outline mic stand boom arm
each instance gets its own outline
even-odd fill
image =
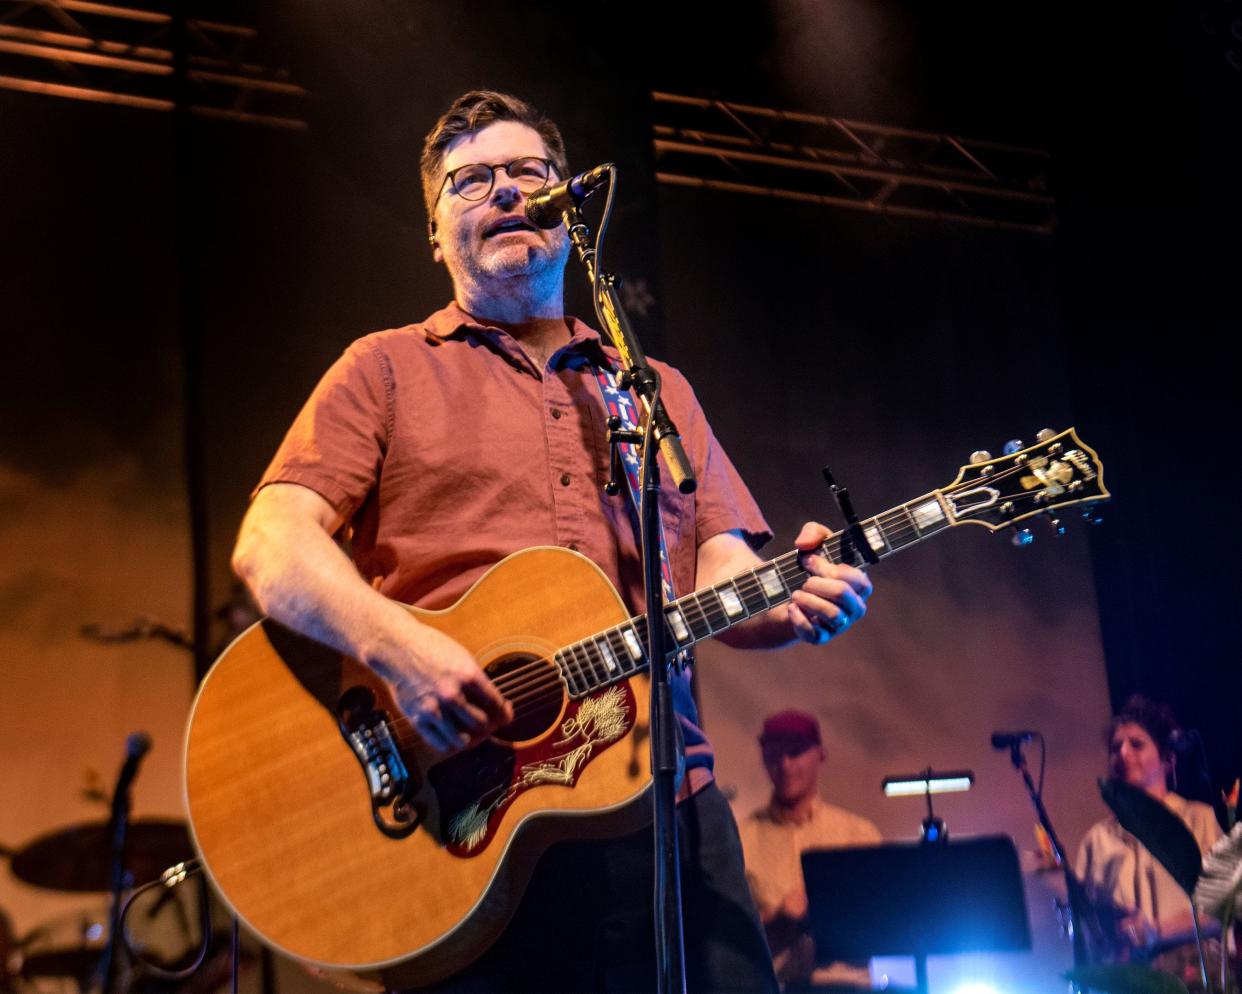
[[[672,700],[659,547],[659,467],[650,443],[654,438],[681,493],[692,493],[697,484],[677,432],[659,400],[659,375],[651,369],[625,314],[612,275],[597,272],[595,251],[586,222],[576,204],[562,212],[570,238],[591,280],[598,317],[621,356],[625,368],[622,388],[632,385],[644,407],[641,485],[641,537],[651,685],[650,718],[653,786],[655,879],[654,898],[657,989],[661,994],[682,994],[686,989],[685,966],[676,811],[677,776],[681,766],[679,730]]]
[[[585,268],[596,296],[597,312],[606,332],[621,356],[626,376],[654,425],[654,435],[678,490],[684,494],[693,493],[697,486],[692,467],[686,455],[677,430],[658,397],[653,408],[651,399],[657,395],[656,382],[658,375],[650,367],[621,303],[615,278],[611,273],[596,273],[595,249],[590,245],[590,232],[578,207],[570,206],[563,213],[572,244]]]
[[[1085,930],[1092,927],[1098,927],[1090,908],[1090,903],[1082,883],[1072,869],[1062,844],[1056,833],[1042,800],[1042,792],[1036,788],[1023,754],[1021,738],[1008,743],[1011,763],[1021,775],[1040,824],[1047,835],[1055,858],[1061,867],[1065,878],[1074,963],[1076,969],[1085,966],[1090,962],[1086,939]]]

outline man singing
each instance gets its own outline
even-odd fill
[[[591,328],[563,311],[563,276],[570,245],[565,229],[537,230],[523,216],[527,196],[569,175],[559,129],[519,99],[478,90],[458,98],[427,136],[420,164],[433,252],[452,278],[454,301],[418,324],[362,337],[329,369],[298,416],[259,485],[241,529],[233,564],[267,615],[366,664],[391,684],[395,698],[426,745],[443,756],[481,742],[512,719],[513,708],[462,644],[413,618],[397,601],[434,609],[451,605],[492,565],[517,550],[540,545],[573,548],[599,565],[634,612],[643,607],[641,564],[626,495],[606,496],[610,455],[596,370],[613,368],[618,356]],[[447,990],[652,990],[656,982],[651,901],[650,831],[618,840],[562,842],[547,851],[506,935],[468,969],[437,986]],[[687,674],[675,677],[674,696],[685,744],[687,770],[679,800],[688,981],[692,990],[751,991],[775,989],[762,931],[747,890],[735,824],[712,779],[713,750],[698,725]],[[753,499],[714,437],[686,380],[673,368],[654,362],[662,377],[664,402],[679,430],[700,485],[691,496],[666,487],[661,506],[669,564],[678,594],[717,582],[760,563],[754,551],[772,536]],[[804,555],[810,578],[791,601],[721,636],[734,647],[777,647],[796,640],[824,644],[861,618],[872,586],[864,572]],[[815,550],[830,533],[809,522],[797,537],[799,550]],[[352,563],[334,539],[349,536]]]

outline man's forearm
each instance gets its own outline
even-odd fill
[[[233,565],[263,611],[282,624],[365,662],[384,657],[383,642],[408,636],[419,624],[404,608],[372,590],[320,523],[283,513],[278,501],[269,499],[253,505],[244,522],[233,557]]]
[[[701,587],[710,586],[760,565],[761,561],[750,548],[738,530],[712,536],[698,548],[696,583]],[[789,644],[798,638],[790,619],[787,605],[779,605],[768,612],[729,629],[717,636],[718,640],[732,647],[742,649],[775,649]]]
[[[779,649],[798,641],[796,633],[789,618],[787,605],[781,604],[762,615],[737,625],[718,636],[718,640],[734,648],[751,650],[758,649]]]
[[[781,648],[796,640],[822,645],[866,613],[865,601],[871,592],[871,583],[864,573],[853,567],[830,563],[816,553],[831,532],[822,524],[808,522],[799,533],[796,544],[803,555],[803,567],[810,575],[788,602],[721,634],[721,641],[740,649]],[[717,533],[701,543],[697,551],[697,584],[707,586],[762,565],[739,530]]]
[[[233,558],[234,569],[250,588],[259,606],[278,622],[347,654],[371,668],[391,685],[398,704],[425,743],[438,753],[446,754],[481,740],[513,719],[513,709],[467,649],[450,636],[420,621],[405,607],[380,595],[363,579],[331,538],[341,523],[340,515],[316,492],[291,484],[277,484],[263,489],[255,499],[243,523]]]

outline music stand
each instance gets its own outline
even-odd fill
[[[927,955],[972,952],[1027,951],[1032,945],[1017,852],[1008,836],[988,836],[932,843],[892,843],[872,847],[811,850],[801,856],[817,964],[860,960],[883,955],[914,956],[918,991],[927,994]]]

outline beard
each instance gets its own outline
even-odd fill
[[[563,227],[536,237],[507,238],[499,240],[482,240],[459,233],[457,240],[442,245],[443,259],[453,283],[456,301],[470,312],[500,320],[519,322],[535,315],[559,314],[563,308],[564,270],[570,247],[568,234]]]
[[[483,242],[481,246],[460,246],[450,271],[456,271],[468,278],[470,282],[480,285],[496,280],[510,280],[514,278],[524,278],[536,285],[558,280],[565,267],[570,246],[567,233],[562,228],[550,233],[553,237],[540,238],[536,243],[526,238]]]

